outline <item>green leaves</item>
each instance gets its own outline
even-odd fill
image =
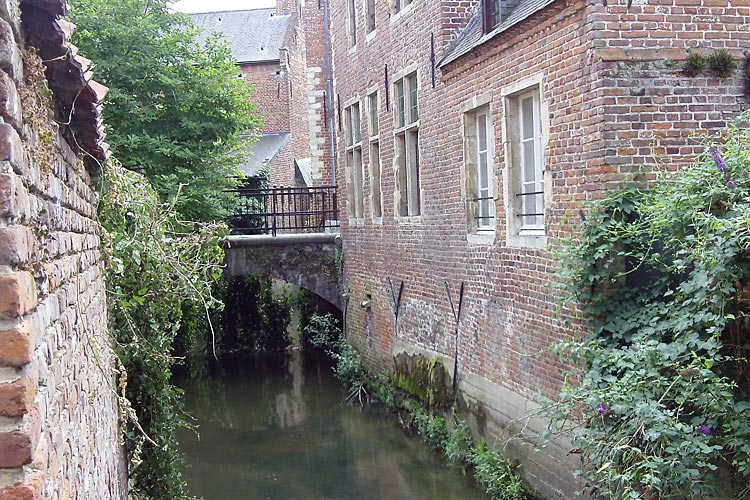
[[[97,62],[96,77],[111,89],[103,111],[108,131],[108,140],[114,153],[126,168],[141,172],[150,180],[164,200],[174,201],[181,216],[188,220],[211,220],[224,216],[234,200],[225,190],[233,187],[236,167],[246,156],[246,143],[239,135],[259,128],[260,121],[250,100],[250,89],[237,77],[238,70],[227,46],[210,37],[202,47],[196,40],[197,32],[188,16],[168,11],[166,0],[76,0],[71,2],[71,19],[79,27],[74,42],[86,56]]]
[[[161,202],[157,194],[143,177],[112,163],[103,166],[99,218],[112,244],[106,250],[111,264],[106,272],[110,331],[115,340],[117,353],[127,372],[126,396],[136,413],[137,420],[129,419],[125,424],[126,447],[131,461],[131,493],[134,498],[146,498],[154,500],[172,500],[186,498],[185,485],[180,472],[182,463],[176,440],[176,429],[185,424],[179,390],[170,383],[171,367],[175,360],[171,351],[186,310],[194,306],[202,311],[220,305],[210,294],[214,279],[220,272],[224,255],[218,241],[226,232],[226,227],[219,224],[187,224],[179,219],[173,207]]]
[[[750,134],[744,115],[725,132],[723,145],[706,140],[706,151],[691,168],[663,174],[646,189],[633,184],[594,205],[579,238],[570,244],[565,255],[565,271],[568,289],[591,321],[594,333],[583,344],[568,344],[574,358],[584,360],[586,373],[580,386],[566,388],[561,403],[565,411],[552,417],[561,421],[579,418],[581,408],[585,408],[584,425],[574,438],[584,460],[583,475],[591,493],[609,498],[698,498],[716,493],[718,467],[729,467],[744,483],[750,475],[750,428],[747,424],[750,392],[750,346],[747,323],[750,268],[747,251],[750,238]]]

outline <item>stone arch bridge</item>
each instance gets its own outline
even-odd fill
[[[280,279],[313,292],[338,308],[342,309],[340,289],[341,237],[337,233],[302,233],[298,234],[280,234],[230,235],[225,239],[226,267],[225,272],[230,276],[247,276],[252,275]]]

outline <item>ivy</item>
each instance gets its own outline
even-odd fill
[[[750,132],[745,114],[731,124],[721,138],[706,138],[705,150],[691,167],[675,172],[662,172],[656,181],[646,185],[635,182],[593,205],[578,237],[569,243],[563,260],[567,286],[591,324],[592,334],[584,341],[558,345],[559,353],[584,364],[582,383],[565,387],[553,418],[560,425],[579,421],[574,440],[582,456],[588,493],[606,498],[704,498],[722,492],[722,499],[727,496],[718,470],[728,470],[738,484],[746,484],[750,475],[750,340],[748,322],[750,307]]]
[[[220,274],[223,254],[219,241],[227,229],[219,224],[192,224],[178,220],[173,205],[163,204],[154,190],[142,176],[112,162],[103,166],[99,217],[109,241],[104,245],[108,262],[106,273],[110,330],[120,362],[120,401],[126,416],[123,433],[130,464],[131,495],[135,499],[170,500],[186,498],[184,481],[180,472],[182,457],[177,448],[176,429],[185,425],[181,391],[170,383],[171,370],[175,360],[172,351],[185,311],[197,308],[205,312],[221,304],[211,296],[211,286]]]

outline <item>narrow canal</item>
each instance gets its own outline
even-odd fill
[[[183,432],[179,439],[190,466],[184,471],[190,494],[210,500],[358,500],[487,499],[458,469],[448,466],[423,443],[400,428],[394,416],[376,407],[364,407],[342,404],[345,395],[339,383],[333,378],[328,360],[313,352],[293,351],[288,353],[259,355],[249,359],[222,362],[219,370],[184,379],[179,383],[185,390],[187,408],[199,426],[200,439],[192,432]]]

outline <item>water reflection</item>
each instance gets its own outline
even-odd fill
[[[200,427],[200,439],[189,433],[181,434],[181,443],[191,466],[185,473],[191,494],[210,500],[268,499],[279,500],[339,500],[478,499],[485,498],[461,473],[447,467],[418,441],[407,436],[397,425],[392,417],[372,408],[363,408],[340,404],[345,395],[332,377],[326,361],[313,354],[297,352],[269,355],[223,364],[218,373],[205,373],[198,383],[183,382],[188,410],[196,417]]]

